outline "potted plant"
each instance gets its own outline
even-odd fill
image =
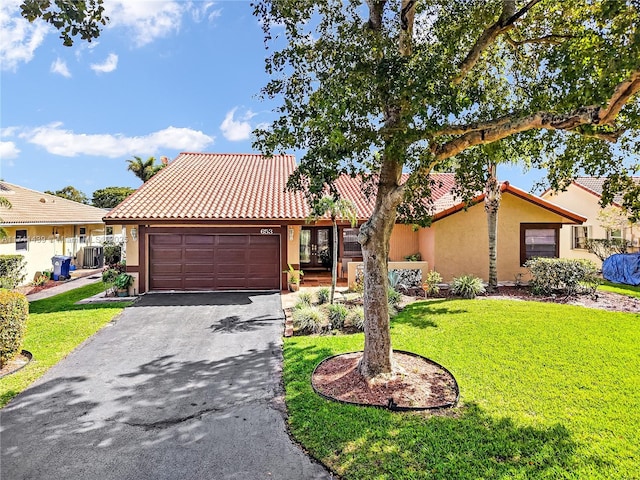
[[[302,270],[298,270],[294,269],[290,263],[288,266],[288,270],[283,273],[288,273],[288,286],[290,291],[295,292],[299,290],[300,281],[303,274]]]
[[[116,294],[120,297],[124,297],[128,296],[128,291],[129,287],[133,284],[133,278],[130,274],[124,273],[120,273],[113,282],[114,286],[116,289]]]

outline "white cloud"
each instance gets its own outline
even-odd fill
[[[50,70],[52,73],[56,73],[61,75],[67,78],[71,78],[71,74],[69,70],[65,61],[60,59],[61,58],[57,58],[52,64]]]
[[[32,60],[35,51],[42,43],[50,28],[46,23],[37,20],[33,24],[21,17],[19,6],[22,0],[3,0],[0,4],[0,45],[0,63],[2,70],[15,71],[20,63],[27,63]]]
[[[83,155],[99,156],[113,158],[132,155],[152,155],[165,149],[176,150],[200,151],[214,142],[214,138],[196,130],[171,126],[159,131],[142,136],[131,137],[120,134],[83,134],[64,129],[62,123],[58,122],[22,132],[20,137],[33,144],[43,147],[51,154],[68,157]]]
[[[103,63],[97,64],[91,64],[90,67],[94,72],[99,73],[108,73],[116,70],[118,62],[118,55],[114,54],[115,53],[110,53],[107,58]]]
[[[188,5],[177,1],[157,0],[153,1],[107,0],[104,2],[106,13],[110,20],[107,26],[111,28],[123,27],[131,31],[133,41],[138,46],[143,46],[157,39],[179,31],[183,15]]]
[[[14,142],[6,141],[0,141],[0,159],[4,160],[9,159],[17,158],[20,151],[16,146]]]
[[[212,8],[217,4],[213,1],[205,1],[201,2],[189,2],[189,9],[195,22],[200,22],[204,20],[212,21],[220,17],[222,13],[222,9],[216,9]]]
[[[234,108],[226,114],[225,118],[220,126],[220,128],[225,138],[230,141],[240,141],[249,139],[252,131],[252,128],[249,122],[249,120],[256,115],[249,110],[237,120],[234,117],[238,107]]]

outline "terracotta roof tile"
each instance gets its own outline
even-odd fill
[[[48,225],[77,224],[101,224],[106,211],[102,209],[33,190],[5,182],[0,182],[0,195],[6,198],[11,204],[11,208],[0,207],[0,225],[27,225],[44,224]]]
[[[599,197],[601,197],[603,192],[603,187],[607,177],[578,177],[572,182]],[[619,195],[614,196],[613,202],[618,205],[621,205],[623,200],[622,195],[618,194]],[[640,177],[632,177],[636,183],[640,183]]]
[[[285,191],[286,182],[296,166],[295,159],[292,155],[280,155],[269,158],[258,154],[231,154],[181,153],[177,158],[106,216],[110,220],[304,220],[308,218],[310,210],[303,193]],[[370,217],[375,205],[375,196],[366,197],[366,186],[361,177],[344,175],[336,180],[336,188],[342,198],[350,199],[355,203],[358,217],[361,221]],[[459,210],[464,205],[451,193],[456,181],[453,173],[431,174],[436,184],[432,187],[433,213],[436,219]],[[408,175],[404,174],[400,182],[407,181]]]
[[[298,193],[285,192],[286,181],[295,168],[295,158],[290,155],[279,155],[269,158],[256,154],[227,154],[181,153],[175,160],[144,184],[141,188],[108,214],[106,218],[125,220],[141,219],[160,220],[186,220],[295,219],[306,218],[308,211],[303,195]]]

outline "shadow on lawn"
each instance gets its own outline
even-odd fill
[[[488,415],[479,405],[470,404],[434,414],[422,413],[396,413],[368,407],[355,407],[324,400],[313,392],[309,381],[313,368],[324,358],[337,352],[311,347],[301,348],[290,344],[285,347],[285,375],[291,430],[302,445],[340,475],[349,478],[372,478],[395,479],[405,478],[446,479],[511,478],[554,478],[570,476],[580,461],[580,468],[585,468],[585,463],[592,463],[595,470],[603,463],[597,458],[575,458],[579,446],[567,428],[560,424],[543,427],[519,426],[507,416],[500,417]]]
[[[458,309],[448,308],[447,304],[450,300],[443,299],[439,300],[422,301],[409,304],[392,320],[392,324],[407,324],[415,327],[424,328],[432,327],[437,329],[437,324],[434,317],[438,315],[451,315],[468,313],[468,311],[463,309]]]

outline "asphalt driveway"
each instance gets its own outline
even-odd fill
[[[324,468],[309,459],[286,434],[280,378],[283,316],[278,293],[221,293],[147,295],[52,369],[30,388],[18,396],[0,412],[1,479],[243,479],[331,479]]]

